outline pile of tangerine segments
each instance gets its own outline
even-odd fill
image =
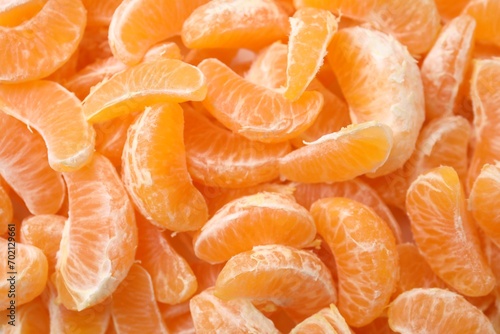
[[[500,333],[500,57],[500,0],[384,0],[378,1],[302,0],[2,0],[0,6],[0,323],[4,333],[467,333]]]

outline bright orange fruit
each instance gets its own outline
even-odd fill
[[[417,3],[404,0],[386,0],[382,1],[374,0],[362,1],[340,0],[294,0],[295,8],[301,8],[307,6],[326,9],[332,11],[337,15],[340,15],[360,21],[364,21],[368,22],[378,29],[393,35],[403,44],[408,47],[409,51],[413,54],[423,54],[427,52],[434,42],[440,29],[440,18],[434,0],[422,0]]]
[[[432,269],[441,279],[462,294],[469,296],[482,296],[490,293],[495,284],[495,279],[491,270],[480,247],[480,243],[476,228],[470,215],[465,206],[464,193],[457,174],[451,167],[442,166],[434,169],[420,176],[413,182],[408,190],[406,202],[407,212],[410,218],[413,236],[421,254]]]
[[[214,0],[199,7],[187,18],[182,27],[182,41],[189,48],[241,48],[258,49],[270,44],[275,41],[285,39],[288,33],[288,17],[278,4],[271,0]]]
[[[206,94],[206,81],[202,73],[195,67],[176,59],[159,59],[155,61],[146,62],[129,68],[112,76],[109,80],[102,82],[92,90],[83,102],[83,111],[88,121],[92,123],[101,122],[140,110],[147,106],[162,102],[183,102],[188,100],[199,101],[204,99]]]
[[[205,116],[188,107],[184,108],[185,123],[184,136],[188,169],[194,180],[208,186],[234,188],[253,186],[258,184],[276,179],[279,175],[279,158],[284,156],[292,150],[288,142],[280,143],[264,143],[253,141],[232,132],[212,122]]]
[[[352,334],[352,331],[340,313],[335,304],[331,304],[330,307],[320,310],[298,324],[290,331],[290,334],[305,334],[310,333],[327,334],[331,333],[346,334]]]
[[[282,92],[286,84],[287,76],[286,74],[287,64],[288,46],[279,41],[259,51],[254,60],[253,60],[249,69],[245,72],[244,77],[247,80],[255,84],[280,92]]]
[[[162,318],[157,304],[155,298],[152,281],[150,276],[144,268],[138,264],[133,264],[127,276],[118,287],[112,296],[111,310],[113,322],[117,333],[130,334],[142,332],[147,333],[155,333],[164,334],[169,333]]]
[[[500,21],[497,19],[500,15],[500,0],[470,0],[466,7],[464,8],[463,13],[470,15],[475,19],[477,24],[476,31],[476,38],[478,42],[486,44],[492,44],[500,47]]]
[[[471,211],[476,222],[488,237],[500,247],[500,210],[497,204],[498,199],[500,195],[500,161],[495,165],[485,164],[474,183],[468,200],[469,208]]]
[[[166,103],[147,108],[130,127],[123,151],[122,179],[134,203],[145,217],[152,223],[160,227],[176,231],[197,230],[207,221],[208,215],[206,204],[201,194],[193,185],[187,169],[183,135],[183,110],[178,104]]]
[[[71,171],[79,169],[89,161],[94,150],[95,134],[92,127],[85,121],[80,101],[72,94],[57,83],[49,81],[34,81],[26,83],[11,85],[0,85],[0,110],[18,119],[38,131],[43,138],[47,146],[49,163],[52,168],[58,171]]]
[[[13,209],[12,202],[6,189],[0,184],[0,235],[3,235],[7,230],[7,225],[12,222],[13,216]]]
[[[417,333],[455,333],[459,334],[474,333],[494,334],[495,332],[492,325],[483,313],[465,300],[462,296],[453,292],[437,288],[424,289],[418,288],[403,293],[390,304],[388,311],[389,324],[391,329],[399,333],[404,333],[408,332]]]
[[[300,321],[332,303],[336,302],[337,295],[331,275],[324,264],[312,253],[286,246],[278,245],[255,246],[252,250],[234,256],[228,261],[217,278],[214,295],[224,300],[238,299],[248,299],[256,302],[271,301],[275,304],[282,307],[296,319]]]
[[[242,197],[231,202],[222,207],[194,236],[193,245],[196,256],[205,261],[211,263],[225,262],[238,253],[249,251],[255,246],[270,244],[280,244],[298,248],[308,247],[313,241],[316,235],[316,229],[313,218],[305,208],[297,204],[292,196],[269,192],[262,192],[257,194]]]
[[[399,260],[394,237],[387,225],[372,209],[356,201],[338,197],[321,199],[314,203],[310,209],[318,228],[318,232],[326,241],[333,253],[337,267],[339,290],[339,299],[337,306],[349,325],[357,328],[368,324],[380,315],[388,304],[391,296],[395,290],[399,277]]]
[[[337,30],[338,26],[336,18],[329,12],[325,10],[313,8],[301,8],[290,18],[291,30],[288,45],[287,68],[287,83],[283,95],[287,98],[293,101],[297,100],[306,89],[316,75],[323,62],[323,58],[326,56],[327,48],[334,34]]]
[[[76,49],[82,37],[86,21],[85,8],[80,0],[69,1],[65,0],[48,0],[38,13],[28,20],[18,25],[11,27],[0,26],[0,54],[2,54],[2,66],[0,70],[0,82],[9,83],[25,82],[46,77],[55,71],[67,61]]]
[[[319,92],[305,92],[296,102],[290,102],[278,93],[252,83],[242,78],[221,62],[215,59],[205,59],[198,66],[207,79],[208,92],[203,104],[214,117],[232,131],[249,139],[265,142],[282,142],[294,137],[307,129],[314,121],[323,106],[323,98]]]
[[[109,0],[105,1],[97,0],[82,0],[83,3],[87,11],[87,27],[101,26],[108,27],[110,24],[113,14],[118,6],[120,5],[123,0]]]
[[[391,128],[394,138],[394,144],[387,162],[371,176],[380,176],[400,168],[411,155],[414,149],[419,132],[424,120],[425,112],[422,82],[419,70],[415,61],[404,46],[397,41],[393,37],[381,32],[359,27],[343,29],[334,35],[329,48],[328,61],[335,74],[350,108],[352,123],[361,123],[373,120],[387,124]]]
[[[29,334],[34,333],[49,333],[51,325],[50,323],[49,314],[41,298],[35,298],[34,300],[21,306],[16,310],[15,321],[15,326],[7,325],[3,325],[3,334],[16,334],[25,333]],[[11,320],[9,317],[7,321]]]
[[[38,13],[43,7],[46,4],[47,0],[4,0],[0,5],[0,26],[7,27],[13,27],[17,26],[30,19]]]
[[[467,4],[471,0],[434,0],[436,4],[439,13],[443,21],[447,22],[456,17],[459,16],[462,11]]]
[[[225,301],[214,296],[214,289],[210,288],[193,297],[190,301],[190,308],[193,321],[196,332],[204,332],[245,333],[264,333],[275,334],[280,333],[275,327],[272,321],[267,318],[253,306],[251,302],[244,299],[237,299]]]
[[[110,296],[125,277],[133,263],[137,244],[137,229],[132,205],[113,165],[104,157],[96,153],[90,164],[75,172],[65,173],[64,178],[68,187],[69,205],[69,217],[65,224],[57,258],[55,282],[58,294],[57,303],[62,303],[67,309],[80,311],[100,303]]]
[[[36,132],[31,132],[29,128],[24,124],[16,119],[0,111],[0,128],[2,132],[2,136],[0,136],[0,174],[14,191],[21,197],[29,211],[34,214],[51,214],[55,213],[60,209],[65,197],[66,188],[63,179],[59,173],[50,168],[47,155],[47,150],[44,142],[40,135]]]
[[[390,128],[383,123],[373,122],[367,122],[349,126],[337,132],[325,135],[313,142],[288,154],[280,160],[280,173],[282,177],[293,181],[313,183],[326,182],[337,182],[349,180],[366,173],[373,172],[385,163],[393,147],[392,132]]]

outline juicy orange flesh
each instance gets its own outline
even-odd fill
[[[2,259],[7,259],[9,241],[16,240],[16,329],[8,324],[8,262],[0,264],[0,332],[10,333],[87,332],[91,333],[180,332],[324,333],[473,332],[492,334],[500,328],[500,213],[497,202],[500,195],[500,0],[366,0],[3,0],[0,5],[0,235]]]

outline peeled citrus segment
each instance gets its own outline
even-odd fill
[[[277,193],[263,192],[239,198],[225,205],[208,221],[194,237],[193,244],[196,256],[210,263],[217,263],[226,261],[236,254],[250,250],[255,246],[270,244],[279,244],[299,248],[309,247],[316,235],[316,229],[313,219],[308,211],[296,203],[292,196]]]
[[[11,301],[15,299],[15,308],[31,301],[41,294],[46,285],[48,277],[48,266],[46,257],[41,250],[33,246],[17,242],[12,242],[0,237],[0,256],[3,260],[0,266],[0,306],[2,311],[7,309],[11,305]],[[13,294],[15,296],[8,297]],[[14,257],[15,259],[10,261]]]
[[[2,66],[0,70],[0,82],[17,83],[42,78],[52,73],[64,64],[70,57],[76,49],[82,37],[86,21],[85,8],[80,0],[71,1],[63,0],[48,0],[41,10],[34,17],[15,27],[0,27],[0,54],[2,54]]]
[[[359,179],[354,179],[349,181],[325,184],[310,184],[302,183],[292,184],[295,189],[294,196],[298,203],[308,209],[310,208],[313,203],[322,198],[335,197],[346,197],[357,201],[369,207],[381,218],[386,222],[393,233],[397,243],[401,243],[403,238],[400,226],[387,206],[374,189]]]
[[[112,295],[112,301],[111,305],[112,311],[112,317],[117,333],[159,333],[163,334],[168,333],[166,326],[162,318],[157,304],[155,298],[152,281],[150,276],[144,268],[138,264],[133,264],[127,276]]]
[[[8,193],[2,186],[0,183],[0,235],[3,235],[7,230],[7,225],[12,222],[13,216],[13,209],[12,202]]]
[[[500,71],[500,59],[495,58],[488,60],[475,60],[471,83],[471,93],[474,115],[474,127],[475,149],[470,163],[467,186],[470,190],[475,179],[480,172],[484,164],[494,164],[500,160],[500,147],[498,144],[500,133],[500,113],[498,107],[500,103]]]
[[[108,31],[107,27],[87,27],[78,48],[78,59],[77,70],[81,69],[100,59],[105,59],[113,56],[108,41]]]
[[[471,0],[467,5],[463,11],[463,13],[470,15],[476,20],[476,41],[486,44],[492,44],[500,47],[500,22],[498,19],[500,16],[500,0]]]
[[[426,109],[426,120],[428,120],[439,117],[452,115],[458,101],[458,97],[459,89],[465,79],[465,75],[472,57],[472,53],[474,45],[474,33],[476,25],[475,20],[471,17],[467,15],[462,15],[452,20],[444,27],[435,43],[424,60],[421,67],[422,80],[424,89]]]
[[[6,323],[12,319],[7,317],[1,321],[5,321],[2,329],[4,334],[34,333],[50,333],[50,324],[49,315],[42,298],[35,298],[34,300],[21,306],[16,310],[16,314],[14,315],[15,321],[15,326]],[[5,314],[9,316],[11,314]]]
[[[406,193],[412,181],[422,174],[434,168],[441,166],[449,166],[455,169],[461,180],[465,180],[467,174],[468,160],[463,158],[467,156],[471,130],[470,123],[464,118],[460,116],[446,116],[432,120],[423,127],[418,138],[415,149],[410,158],[401,168],[389,174],[371,180],[367,180],[378,192],[382,196],[386,203],[400,208],[405,210]]]
[[[104,1],[100,0],[82,0],[83,3],[87,11],[87,26],[90,27],[101,27],[99,26],[107,27],[110,25],[113,14],[118,6],[120,5],[123,0],[108,0]]]
[[[311,143],[290,153],[280,160],[280,173],[282,177],[293,181],[313,183],[324,182],[336,182],[349,180],[366,173],[373,172],[385,163],[393,145],[391,129],[384,124],[375,122],[369,122],[350,126],[338,132],[326,135]]]
[[[183,258],[175,251],[165,233],[151,224],[140,215],[136,214],[139,234],[139,242],[136,257],[144,268],[150,274],[155,294],[156,300],[163,303],[172,304],[177,304],[186,301],[194,294],[198,287],[196,278],[187,261]]]
[[[184,22],[194,9],[207,2],[209,0],[124,0],[118,7],[113,15],[109,29],[109,43],[114,56],[128,65],[133,65],[139,63],[149,48],[157,43],[180,33]]]
[[[316,75],[323,62],[323,59],[326,55],[328,46],[334,34],[337,30],[338,26],[336,18],[328,11],[320,9],[310,8],[301,8],[290,18],[291,30],[288,45],[287,74],[287,82],[285,90],[283,94],[287,99],[294,101],[298,99],[306,89]]]
[[[124,70],[128,67],[114,57],[108,57],[110,58],[99,59],[85,67],[67,79],[63,84],[68,90],[74,93],[79,99],[83,100],[90,92],[92,88],[101,82],[110,78],[115,74]]]
[[[317,201],[311,207],[311,212],[316,222],[318,232],[326,241],[334,255],[338,273],[339,295],[338,308],[350,326],[361,327],[371,322],[380,315],[389,302],[391,296],[395,289],[399,276],[399,265],[395,239],[387,225],[372,209],[356,201],[345,198],[325,198]]]
[[[47,0],[4,0],[0,5],[0,26],[7,27],[13,27],[17,26],[30,19],[38,13],[43,7],[46,4]]]
[[[397,285],[397,289],[394,294],[396,296],[406,291],[416,288],[439,288],[446,289],[447,287],[445,283],[434,273],[429,265],[419,252],[418,248],[414,244],[408,243],[396,245],[399,256],[400,270],[400,278]]]
[[[221,62],[215,59],[205,59],[198,66],[207,79],[208,92],[203,104],[216,119],[235,133],[239,134],[251,140],[266,142],[283,142],[298,135],[309,127],[314,121],[323,106],[323,98],[319,92],[306,92],[295,102],[290,102],[278,93],[252,83],[242,78]]]
[[[278,160],[292,150],[288,142],[280,143],[264,143],[253,141],[234,133],[215,124],[203,115],[189,108],[184,108],[185,122],[184,138],[186,147],[187,165],[191,176],[198,182],[215,187],[243,187],[252,186],[275,179],[279,176]]]
[[[407,212],[411,221],[411,227],[415,241],[422,255],[429,264],[434,272],[445,282],[462,294],[469,296],[482,296],[488,294],[493,288],[495,284],[495,279],[481,249],[476,228],[470,215],[465,206],[464,194],[457,173],[450,167],[443,166],[434,169],[420,176],[413,182],[408,190],[406,202]]]
[[[331,275],[325,265],[312,253],[286,246],[278,245],[256,246],[251,250],[234,256],[228,261],[219,275],[216,282],[214,295],[224,300],[237,299],[248,299],[256,302],[271,301],[275,304],[282,307],[295,318],[302,320],[311,314],[336,301],[337,295]],[[297,291],[301,291],[300,295]]]
[[[239,299],[225,301],[218,298],[214,295],[214,289],[210,288],[193,297],[190,301],[190,308],[193,319],[194,327],[197,332],[204,332],[245,333],[264,333],[275,334],[280,333],[275,327],[272,321],[265,317],[249,300]]]
[[[342,29],[335,34],[330,45],[328,59],[350,108],[351,118],[355,124],[373,120],[387,124],[393,132],[394,138],[394,145],[386,163],[371,176],[375,177],[386,174],[400,168],[410,156],[414,149],[417,138],[425,116],[424,100],[422,82],[416,62],[404,47],[392,37],[384,33],[359,27]]]
[[[88,121],[92,123],[101,122],[129,113],[160,102],[182,102],[190,100],[199,101],[204,100],[207,90],[206,81],[200,70],[193,66],[176,59],[158,59],[157,61],[147,62],[137,65],[115,75],[108,80],[95,87],[83,102],[83,110]]]
[[[182,58],[181,51],[179,47],[175,42],[168,41],[166,42],[161,42],[151,47],[146,53],[143,58],[142,62],[155,61],[159,59],[176,59],[181,60]]]
[[[485,164],[474,183],[468,200],[469,208],[471,211],[476,222],[489,238],[500,247],[500,232],[499,228],[500,224],[500,210],[497,203],[500,193],[500,161],[495,165]]]
[[[353,333],[340,313],[335,304],[331,304],[330,307],[321,310],[315,313],[298,324],[290,332],[290,334],[305,334],[309,333],[328,334],[349,334]]]
[[[434,0],[436,4],[439,13],[442,19],[447,22],[456,17],[459,16],[462,11],[467,4],[471,0]]]
[[[9,85],[0,85],[0,110],[20,120],[28,126],[37,130],[44,139],[48,152],[48,160],[51,167],[58,171],[71,171],[79,169],[89,161],[92,156],[94,149],[95,134],[92,127],[85,120],[80,101],[72,94],[57,83],[49,81],[34,81],[26,83]]]
[[[48,271],[50,275],[54,272],[57,259],[57,252],[58,252],[66,217],[58,215],[49,214],[45,215],[37,215],[25,218],[22,222],[20,233],[20,242],[32,245],[42,250],[46,257],[48,262]]]
[[[207,221],[208,215],[206,204],[201,194],[193,185],[187,170],[183,134],[184,121],[182,109],[178,104],[160,104],[147,108],[131,126],[129,130],[123,152],[122,179],[135,204],[143,215],[152,223],[160,227],[176,231],[197,230]]]
[[[90,163],[78,171],[63,174],[68,188],[69,203],[69,218],[65,224],[57,260],[55,282],[58,294],[57,303],[61,302],[67,309],[80,311],[100,303],[112,294],[120,283],[124,279],[133,263],[137,244],[137,229],[132,205],[115,169],[108,159],[96,153]]]
[[[286,79],[287,59],[288,49],[287,45],[279,41],[278,41],[265,48],[260,51],[252,62],[250,67],[244,75],[245,79],[257,85],[273,90],[277,90],[281,92],[283,87],[286,85]]]
[[[492,325],[484,314],[478,309],[469,303],[460,295],[450,291],[436,288],[430,289],[413,289],[402,294],[391,303],[388,310],[389,325],[391,329],[399,333],[441,333],[445,332],[450,333],[478,333],[491,334],[495,333]]]
[[[39,134],[31,132],[23,123],[12,117],[0,111],[0,130],[3,134],[0,137],[0,174],[10,186],[23,200],[30,212],[34,214],[52,214],[57,212],[60,208],[64,200],[66,187],[60,174],[52,169],[49,165],[45,143]]]
[[[215,214],[218,210],[228,203],[241,197],[256,194],[260,192],[273,192],[291,196],[295,190],[293,186],[274,183],[263,183],[255,186],[242,188],[215,188],[201,185],[197,185],[197,187],[203,195],[207,202],[209,213],[211,215]]]
[[[294,0],[295,8],[310,7],[323,8],[331,11],[335,14],[345,16],[356,20],[369,22],[379,29],[387,33],[392,35],[408,48],[411,54],[421,54],[425,53],[430,49],[436,38],[440,29],[440,18],[434,0],[424,0],[417,3],[400,0],[379,1],[371,0],[363,2],[346,0]]]
[[[189,48],[240,48],[259,49],[277,40],[286,38],[288,31],[288,15],[273,0],[215,0],[197,8],[185,21],[182,28],[182,41]]]

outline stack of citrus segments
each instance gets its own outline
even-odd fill
[[[143,333],[408,333],[500,333],[500,0],[0,0],[0,328],[2,333]]]

